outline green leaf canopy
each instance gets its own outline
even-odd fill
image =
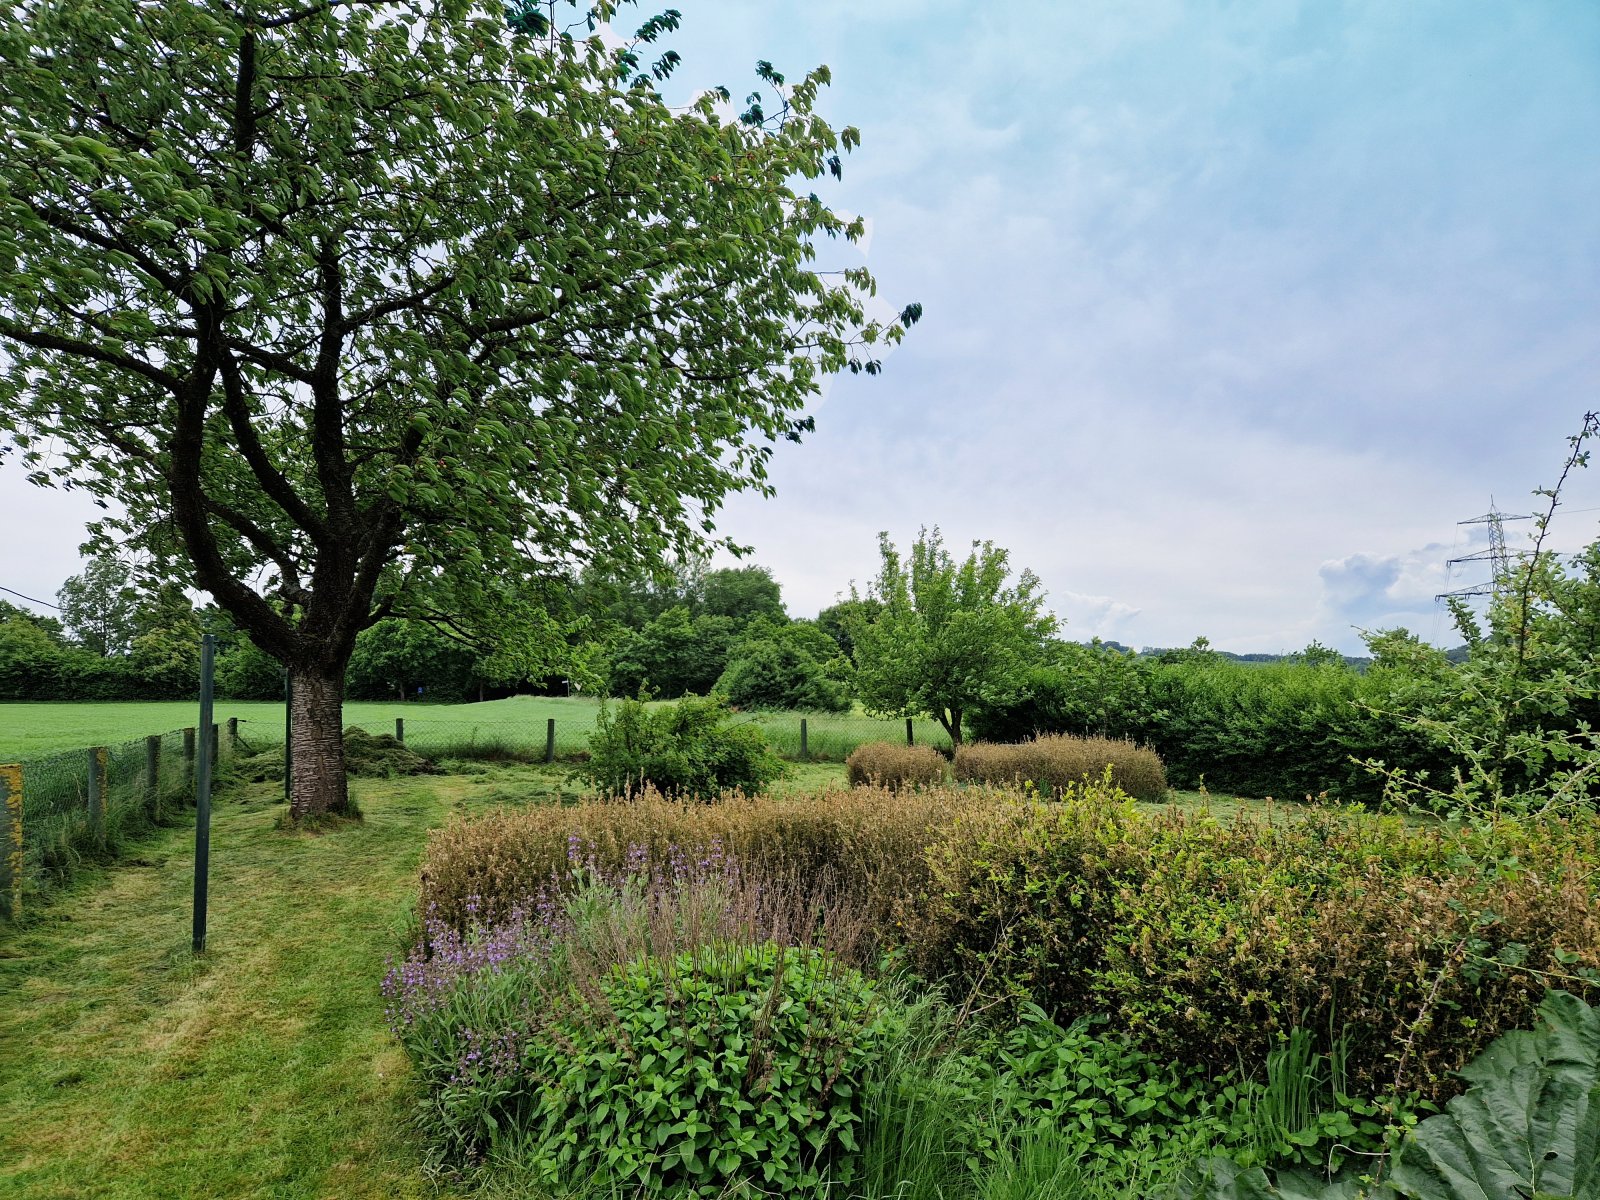
[[[767,70],[768,101],[735,118],[718,88],[677,109],[657,89],[678,61],[670,50],[642,69],[647,49],[678,23],[675,13],[652,19],[619,48],[597,30],[616,13],[531,5],[509,26],[503,5],[462,0],[161,0],[19,0],[0,13],[0,353],[0,452],[42,483],[65,482],[115,506],[94,532],[101,543],[136,541],[150,571],[209,590],[255,643],[292,667],[341,671],[359,630],[427,595],[435,610],[503,612],[503,590],[602,555],[653,563],[706,548],[721,498],[741,488],[765,489],[772,442],[810,429],[803,407],[828,372],[877,369],[874,349],[897,339],[918,310],[881,326],[864,315],[873,280],[858,268],[831,275],[814,265],[819,243],[862,232],[794,184],[835,170],[855,131],[836,132],[814,111],[825,68],[792,85]]]

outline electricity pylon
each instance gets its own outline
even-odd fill
[[[1520,557],[1524,552],[1507,550],[1503,526],[1505,522],[1532,519],[1530,515],[1505,514],[1496,508],[1492,498],[1488,513],[1457,523],[1461,525],[1488,525],[1490,545],[1487,550],[1447,560],[1447,568],[1463,563],[1487,561],[1491,564],[1491,581],[1437,594],[1434,599],[1442,600],[1452,597],[1472,597],[1492,594],[1494,587],[1509,575],[1512,556]]]

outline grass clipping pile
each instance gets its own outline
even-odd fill
[[[375,735],[353,726],[345,730],[343,737],[347,776],[365,778],[390,778],[440,773],[432,761],[410,750],[391,735]],[[281,781],[285,773],[284,751],[280,746],[261,753],[236,759],[233,772],[240,781],[254,783]]]

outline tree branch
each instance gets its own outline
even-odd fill
[[[133,356],[84,340],[27,328],[4,316],[0,316],[0,338],[7,338],[37,349],[51,350],[99,362],[136,374],[157,384],[169,392],[176,394],[182,383],[181,378]]]

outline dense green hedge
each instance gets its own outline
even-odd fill
[[[1206,788],[1236,795],[1298,799],[1327,792],[1334,799],[1363,802],[1378,799],[1382,783],[1359,762],[1373,759],[1446,778],[1453,764],[1419,733],[1393,717],[1395,680],[1382,669],[1361,673],[1338,663],[1292,662],[1251,665],[1204,653],[1140,658],[1101,646],[1057,645],[1051,661],[1028,672],[1021,701],[973,712],[970,730],[978,739],[1011,743],[1045,732],[1127,739],[1155,750],[1165,765],[1170,785],[1182,789]]]
[[[1590,998],[1600,998],[1600,823],[1499,824],[1476,832],[1421,827],[1341,809],[1297,815],[1298,820],[1221,822],[1169,810],[1152,817],[1093,788],[1076,790],[1063,804],[976,806],[929,847],[932,876],[924,893],[906,904],[907,942],[927,975],[953,976],[992,1000],[1036,1003],[1060,1021],[1100,1012],[1152,1051],[1213,1070],[1260,1069],[1274,1043],[1295,1027],[1348,1034],[1348,1075],[1372,1096],[1395,1086],[1440,1096],[1457,1088],[1452,1075],[1500,1032],[1527,1025],[1551,978],[1585,980]]]

